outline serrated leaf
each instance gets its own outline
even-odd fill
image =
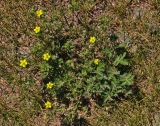
[[[124,59],[126,55],[126,53],[122,53],[124,54],[122,55],[117,56],[114,62],[113,63],[114,66],[118,66],[119,64],[124,65],[128,65],[129,64],[127,60],[125,59]]]

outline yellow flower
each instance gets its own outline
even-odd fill
[[[43,10],[38,10],[37,9],[36,14],[39,18],[42,14],[43,16]]]
[[[98,65],[100,61],[99,59],[95,59],[94,62],[95,65]]]
[[[36,26],[34,30],[35,33],[39,33],[40,31],[40,27]]]
[[[51,57],[52,56],[48,53],[44,53],[43,56],[43,60],[44,60],[48,61]]]
[[[20,66],[24,68],[24,67],[28,66],[26,65],[28,64],[26,59],[22,59],[24,60],[20,60]]]
[[[91,44],[95,43],[96,39],[94,36],[91,36],[89,40],[89,41]]]
[[[54,85],[52,82],[48,82],[50,83],[47,83],[47,89],[51,89]]]
[[[45,108],[48,109],[50,109],[52,107],[52,103],[48,101],[45,103]]]

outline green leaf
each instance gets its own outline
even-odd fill
[[[116,57],[115,61],[113,62],[114,66],[118,66],[119,64],[124,65],[128,65],[129,64],[127,60],[125,59],[124,59],[126,55],[126,51],[125,54],[124,52],[122,56],[122,54]]]
[[[122,75],[121,74],[120,79],[121,85],[125,86],[128,85],[132,85],[133,84],[134,76],[133,75],[129,73],[126,73]]]
[[[113,53],[111,49],[107,48],[106,47],[103,51],[110,59],[113,55]]]
[[[43,63],[39,65],[41,73],[42,73],[44,78],[45,77],[48,75],[49,71],[52,67],[47,63]]]

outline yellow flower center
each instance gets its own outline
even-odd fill
[[[26,65],[28,64],[26,59],[22,59],[24,60],[20,60],[20,66],[24,68],[24,67],[28,66]]]
[[[89,40],[89,42],[93,44],[94,42],[95,44],[96,38],[93,36],[91,36]]]
[[[52,57],[48,54],[50,53],[46,53],[44,54],[43,55],[43,59],[47,61]]]
[[[36,13],[36,14],[39,18],[43,13],[43,10],[37,10]]]
[[[35,33],[39,33],[40,31],[40,27],[36,26],[34,30]]]
[[[51,102],[47,101],[45,104],[45,108],[48,109],[52,107],[52,106]]]
[[[95,59],[94,62],[95,65],[98,65],[100,61],[99,59]]]
[[[54,85],[52,82],[48,82],[50,83],[47,83],[47,89],[51,89]]]

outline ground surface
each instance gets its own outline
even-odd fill
[[[160,0],[118,0],[98,1],[86,0],[86,4],[93,3],[98,3],[92,8],[91,12],[95,20],[102,14],[112,17],[110,26],[111,28],[109,32],[113,31],[118,34],[119,37],[117,41],[123,41],[123,30],[127,31],[126,36],[131,40],[129,50],[132,55],[132,73],[136,76],[133,96],[126,99],[123,99],[112,104],[102,107],[94,105],[91,108],[91,114],[84,117],[82,113],[83,119],[76,120],[74,125],[113,126],[160,126],[160,93],[159,95],[160,87]],[[21,87],[21,82],[18,81],[21,77],[22,81],[24,76],[29,77],[20,71],[17,64],[19,57],[23,54],[27,55],[31,52],[30,48],[37,41],[35,37],[30,34],[34,26],[35,18],[34,18],[27,14],[31,12],[32,6],[42,6],[48,13],[53,9],[52,5],[56,5],[60,4],[67,5],[69,1],[66,0],[62,1],[57,0],[53,2],[52,0],[32,1],[25,0],[21,1],[13,0],[1,0],[0,3],[0,125],[5,126],[19,126],[23,125],[31,126],[58,126],[63,125],[60,121],[61,119],[58,115],[56,116],[50,111],[42,109],[38,102],[41,97],[39,90],[40,85],[39,84],[41,80],[38,73],[34,74],[31,69],[24,71],[32,74],[29,76],[34,76],[36,81],[36,86],[31,86],[25,90],[25,87]],[[84,9],[79,13],[85,13]],[[75,19],[75,26],[77,22]]]

